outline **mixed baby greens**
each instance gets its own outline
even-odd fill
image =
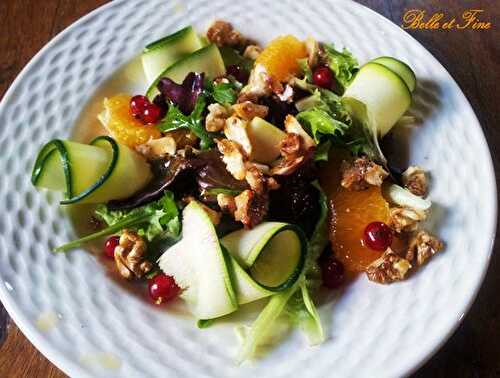
[[[349,51],[309,39],[306,44],[292,36],[279,37],[264,50],[239,34],[230,24],[217,20],[207,33],[209,45],[190,26],[147,46],[142,57],[148,88],[145,96],[118,96],[105,101],[105,111],[98,117],[111,135],[108,145],[101,143],[84,144],[66,141],[51,141],[42,150],[36,162],[32,182],[38,187],[66,192],[72,203],[95,205],[94,215],[103,225],[99,231],[55,248],[56,252],[64,252],[110,235],[106,242],[107,254],[119,264],[130,264],[127,278],[148,278],[150,296],[158,303],[178,296],[184,300],[202,328],[212,326],[218,318],[231,314],[247,303],[268,298],[268,302],[251,326],[238,328],[244,340],[238,358],[239,362],[255,356],[257,349],[271,338],[278,321],[286,320],[304,332],[310,344],[319,344],[326,339],[315,303],[316,294],[325,282],[319,266],[322,254],[329,254],[327,198],[318,181],[318,172],[335,147],[380,163],[386,162],[377,142],[409,106],[410,92],[398,86],[413,85],[412,77],[399,62],[390,58],[361,67]],[[390,85],[370,70],[370,65],[383,67],[383,62],[402,72],[408,83]],[[288,55],[290,59],[281,65],[271,60]],[[129,186],[131,178],[137,188]]]

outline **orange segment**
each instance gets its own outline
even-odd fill
[[[266,69],[270,76],[279,81],[286,81],[290,76],[298,73],[300,68],[296,60],[307,57],[307,52],[305,44],[292,35],[287,35],[278,37],[270,42],[258,57],[255,64],[262,64]]]
[[[139,120],[133,117],[130,112],[129,105],[131,96],[120,94],[104,100],[104,106],[107,112],[107,122],[106,127],[111,134],[119,143],[124,144],[130,147],[134,147],[140,144],[146,143],[149,139],[156,139],[161,137],[161,133],[154,125],[145,125]]]
[[[373,250],[365,246],[363,242],[363,235],[365,227],[370,223],[375,221],[379,221],[387,223],[389,216],[389,208],[388,204],[382,196],[381,191],[379,187],[372,187],[363,191],[349,191],[345,189],[341,189],[332,199],[331,203],[332,217],[330,225],[330,237],[335,255],[344,265],[347,271],[355,272],[362,271],[372,262],[376,259],[381,256],[382,252]]]
[[[370,263],[380,256],[382,252],[373,250],[363,245],[363,235],[365,227],[373,221],[381,221],[387,223],[389,216],[389,206],[383,197],[379,187],[373,187],[363,191],[350,191],[340,186],[341,176],[340,168],[342,161],[348,159],[350,155],[347,151],[333,149],[330,155],[328,163],[321,170],[320,182],[328,197],[330,208],[329,236],[334,254],[343,263],[347,273],[363,271]],[[394,238],[394,243],[400,241]]]

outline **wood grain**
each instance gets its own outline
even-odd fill
[[[430,0],[395,1],[385,0],[360,0],[364,4],[400,25],[404,12],[409,9],[424,9],[428,13],[441,12],[459,17],[465,9],[484,9],[483,17],[493,23],[493,28],[485,31],[464,30],[460,31],[428,30],[410,30],[411,34],[425,46],[448,70],[458,83],[471,103],[483,127],[493,156],[498,186],[500,149],[500,113],[499,109],[500,63],[500,35],[498,31],[500,24],[500,8],[497,0],[479,1]],[[418,377],[485,377],[500,376],[500,297],[497,293],[500,283],[500,255],[493,253],[490,269],[478,297],[462,324],[442,349],[413,376]],[[4,94],[10,84],[32,56],[42,48],[56,34],[76,20],[108,1],[102,0],[0,0],[0,97]],[[36,350],[13,323],[9,321],[5,310],[0,306],[0,358],[0,377],[44,377],[57,378],[65,376]],[[497,241],[495,245],[495,252],[499,249]]]

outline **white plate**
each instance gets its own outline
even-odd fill
[[[496,191],[491,159],[481,128],[469,104],[457,85],[436,59],[411,37],[395,25],[365,7],[346,1],[270,1],[191,0],[187,1],[114,1],[89,14],[55,38],[24,69],[3,99],[0,109],[0,148],[2,152],[0,190],[0,297],[13,319],[38,349],[70,376],[135,377],[307,377],[400,376],[415,370],[442,344],[460,322],[475,296],[487,268],[494,236],[496,216]],[[92,100],[82,119],[87,122],[96,115],[94,98],[120,90],[144,90],[138,71],[130,64],[110,81],[106,81],[122,64],[131,60],[146,43],[190,23],[202,31],[214,17],[229,20],[250,36],[266,41],[279,34],[291,33],[301,37],[311,34],[321,40],[349,47],[362,62],[379,55],[391,55],[406,61],[414,68],[419,82],[412,112],[424,118],[424,125],[413,133],[408,149],[410,160],[431,170],[433,180],[431,198],[438,205],[433,213],[434,229],[447,243],[447,249],[407,282],[388,286],[374,285],[362,277],[346,290],[335,305],[321,308],[323,318],[328,327],[328,341],[320,347],[308,348],[299,335],[294,335],[261,361],[239,367],[232,362],[237,343],[229,324],[198,331],[193,321],[154,307],[109,278],[99,261],[83,250],[54,256],[49,249],[74,237],[68,220],[59,209],[55,196],[39,194],[30,185],[30,169],[41,144],[55,137],[67,137],[85,104]]]

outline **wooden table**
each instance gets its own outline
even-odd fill
[[[493,23],[490,30],[407,30],[417,39],[446,67],[458,83],[470,101],[485,131],[494,159],[496,171],[499,178],[500,118],[500,32],[500,8],[495,0],[470,2],[449,0],[417,1],[363,0],[361,2],[401,26],[404,11],[417,8],[425,10],[428,15],[444,11],[445,15],[460,18],[465,9],[484,9],[480,17]],[[500,296],[497,291],[500,287],[500,256],[494,252],[488,274],[479,295],[462,324],[442,349],[416,373],[415,377],[483,377],[500,376]],[[107,0],[0,0],[0,95],[2,96],[22,68],[47,42],[63,29]],[[39,353],[21,333],[0,304],[0,377],[65,377],[62,373]],[[483,237],[478,229],[477,238]],[[500,247],[496,242],[495,252]]]

